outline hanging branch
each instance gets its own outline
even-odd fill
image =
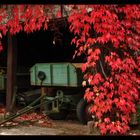
[[[106,79],[107,79],[107,76],[104,70],[101,60],[99,60],[99,63],[103,74]]]

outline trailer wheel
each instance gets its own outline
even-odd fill
[[[85,98],[82,98],[77,105],[76,112],[78,120],[83,124],[87,124],[88,121],[93,120],[92,117],[92,116],[89,111],[89,109],[91,105],[89,102],[88,104],[86,100],[83,99]]]
[[[52,113],[48,115],[48,117],[54,120],[62,120],[66,119],[66,118],[68,114],[69,113],[65,110],[63,110],[58,113]]]

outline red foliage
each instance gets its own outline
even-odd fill
[[[100,129],[102,134],[110,133],[114,134],[118,133],[123,134],[129,129],[128,123],[130,122],[130,114],[136,111],[136,104],[139,99],[140,78],[139,74],[140,70],[140,5],[83,5],[73,6],[69,5],[73,10],[69,17],[70,27],[70,31],[74,33],[74,37],[72,43],[76,44],[77,49],[75,55],[80,55],[84,53],[87,57],[87,62],[82,66],[82,70],[85,74],[84,77],[86,81],[91,87],[86,90],[85,97],[88,101],[93,102],[93,107],[91,107],[91,112],[95,114],[99,121],[98,121],[97,125]],[[49,6],[52,11],[52,5],[10,5],[0,9],[0,35],[6,35],[7,31],[9,30],[11,34],[15,34],[23,30],[28,33],[38,30],[42,27],[47,30],[48,26],[48,22],[50,17],[47,12],[43,12],[47,10]],[[0,45],[0,50],[2,50],[2,45]],[[57,14],[60,16],[60,13]]]
[[[28,114],[25,114],[18,117],[19,120],[24,121],[34,121],[40,119],[44,117],[42,114],[32,113]]]
[[[5,108],[2,106],[0,106],[0,113],[3,114],[5,113]]]
[[[97,125],[100,129],[102,134],[110,133],[111,134],[118,134],[116,133],[125,134],[129,129],[130,115],[136,111],[136,104],[139,100],[140,76],[139,74],[140,70],[140,20],[140,5],[87,5],[78,10],[74,10],[74,13],[69,17],[70,27],[70,31],[74,32],[75,36],[72,42],[76,44],[77,49],[76,51],[77,55],[81,55],[83,53],[87,55],[87,62],[82,66],[82,70],[85,74],[84,78],[88,83],[91,87],[86,90],[85,98],[89,101],[94,103],[91,108],[91,112],[95,114],[99,121],[98,121]],[[91,8],[90,12],[88,12],[87,8]],[[97,90],[98,88],[98,92],[95,91],[95,86]]]
[[[43,27],[44,27],[44,30],[48,29],[48,22],[50,17],[44,12],[46,9],[47,7],[47,10],[51,8],[52,10],[52,6],[50,5],[15,5],[6,5],[5,8],[3,4],[3,8],[0,8],[0,34],[6,35],[9,30],[11,32],[9,33],[13,35],[19,33],[20,31],[24,31],[27,33],[28,33],[42,29],[40,28]],[[0,46],[0,51],[2,50],[2,46]],[[1,36],[0,38],[1,40]]]
[[[1,43],[0,44],[0,53],[3,49],[3,47]]]

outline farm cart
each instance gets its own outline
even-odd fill
[[[32,86],[40,86],[42,90],[43,94],[45,94],[45,100],[52,101],[50,104],[46,104],[45,109],[46,113],[48,113],[50,118],[55,119],[63,119],[67,116],[70,111],[75,110],[77,114],[78,119],[83,123],[86,124],[88,120],[89,120],[91,116],[89,113],[89,106],[83,98],[85,89],[82,87],[83,75],[80,68],[81,67],[81,63],[36,63],[30,70],[30,81]],[[54,100],[57,96],[57,100]]]
[[[89,106],[85,100],[83,98],[85,89],[82,87],[83,75],[80,68],[82,63],[38,63],[31,67],[30,70],[30,82],[31,86],[36,90],[26,91],[28,92],[17,93],[16,98],[17,103],[21,103],[25,105],[25,108],[22,109],[18,111],[14,114],[9,116],[3,121],[0,124],[2,124],[19,116],[31,110],[36,108],[43,107],[43,109],[48,116],[53,119],[65,119],[69,112],[73,110],[77,112],[77,116],[80,121],[85,125],[90,118],[89,111]]]

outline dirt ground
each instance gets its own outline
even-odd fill
[[[47,117],[47,122],[48,120],[47,126],[40,126],[39,123],[33,123],[33,124],[28,122],[24,123],[21,123],[14,126],[3,126],[5,127],[0,126],[0,135],[46,135],[44,136],[53,135],[79,135],[89,135],[98,136],[100,135],[99,131],[95,130],[91,133],[89,133],[89,127],[86,125],[81,124],[77,119],[75,115],[71,115],[67,117],[66,120],[53,120]],[[134,135],[132,136],[139,135],[140,137],[140,127],[135,126],[137,127],[132,127],[131,131],[128,132],[127,135]]]
[[[24,123],[17,124],[19,125],[11,126],[9,128],[9,124],[8,126],[0,126],[0,135],[89,135],[88,128],[88,126],[86,125],[84,125],[79,122],[74,114],[67,116],[66,120],[53,120],[47,117],[47,121],[50,122],[44,127],[41,126],[37,123],[31,124],[27,122],[23,124]],[[95,133],[91,135],[97,135],[97,133]]]
[[[71,121],[53,121],[53,124],[51,128],[49,127],[42,127],[33,125],[31,126],[16,126],[9,128],[0,128],[0,135],[88,135],[87,130],[87,126],[84,126],[78,123],[79,122]]]

